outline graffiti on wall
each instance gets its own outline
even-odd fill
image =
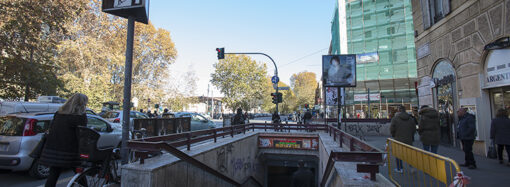
[[[220,172],[227,173],[228,171],[228,155],[232,153],[233,147],[232,143],[222,147],[217,150],[217,167]]]

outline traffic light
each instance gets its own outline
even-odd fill
[[[224,59],[224,48],[216,48],[216,50],[218,54],[217,55],[218,59]]]
[[[271,93],[272,99],[272,103],[277,104],[278,102],[278,98],[276,94],[277,93]]]
[[[309,105],[307,104],[304,105],[305,109],[309,109]]]
[[[276,104],[278,103],[282,103],[283,99],[282,97],[282,93],[271,93],[272,99],[272,103]]]

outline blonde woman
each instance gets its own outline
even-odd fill
[[[48,187],[54,187],[62,171],[67,168],[72,168],[77,166],[80,164],[80,160],[78,150],[78,126],[86,126],[87,122],[86,111],[86,106],[88,102],[88,97],[85,95],[80,93],[76,93],[68,99],[68,101],[55,113],[53,121],[49,129],[49,133],[39,161],[43,164],[50,167],[49,174],[45,186]]]

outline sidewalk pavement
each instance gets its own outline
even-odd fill
[[[475,158],[478,168],[472,170],[465,167],[460,168],[467,176],[471,177],[471,183],[467,186],[474,187],[481,187],[490,186],[494,187],[505,186],[510,186],[510,167],[506,166],[507,158],[505,158],[505,165],[499,164],[498,159],[490,159],[486,157],[475,155]],[[464,164],[464,152],[460,148],[456,147],[449,147],[440,145],[438,150],[438,154],[444,156],[451,158],[459,164]],[[381,136],[364,136],[366,142],[384,151],[387,137]],[[387,166],[385,166],[380,168],[383,175],[388,178],[388,170]],[[422,148],[422,145],[417,135],[416,141],[413,144],[415,147]]]

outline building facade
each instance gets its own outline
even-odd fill
[[[331,31],[332,38],[329,54],[357,54],[356,76],[357,80],[356,87],[343,89],[343,118],[390,118],[398,105],[404,105],[410,111],[412,107],[418,107],[418,102],[416,90],[417,78],[417,68],[415,52],[414,32],[411,0],[338,0],[333,18]],[[378,58],[373,60],[374,55]],[[362,59],[366,57],[371,60]]]
[[[455,129],[458,118],[455,111],[462,107],[468,108],[470,113],[476,116],[478,137],[475,143],[475,152],[484,156],[489,143],[490,123],[498,108],[510,108],[510,43],[509,39],[510,33],[510,0],[412,0],[415,41],[417,49],[417,70],[419,81],[419,104],[426,104],[434,107],[441,112],[442,139],[443,143],[456,145]]]

